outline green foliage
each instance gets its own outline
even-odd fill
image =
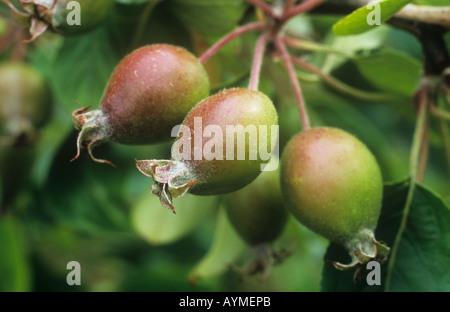
[[[379,14],[380,16],[379,20],[380,24],[385,22],[412,0],[382,0],[356,10],[339,21],[333,26],[333,31],[338,35],[349,35],[363,33],[376,27],[379,25],[372,25],[368,23],[368,19],[376,18],[371,14]],[[379,11],[377,8],[379,5]]]
[[[236,23],[242,16],[246,7],[245,3],[240,0],[169,0],[170,9],[176,17],[178,17],[187,28],[195,30],[207,35],[222,34],[232,29]]]
[[[450,4],[448,0],[413,0],[412,2],[413,4],[422,5],[439,6],[447,6]]]
[[[186,195],[184,199],[177,205],[176,218],[167,210],[161,208],[160,199],[149,192],[144,194],[137,204],[133,209],[131,216],[132,218],[133,226],[141,236],[153,245],[158,245],[169,244],[183,237],[197,227],[201,223],[208,220],[207,217],[217,208],[218,202],[217,198],[212,196],[208,197],[198,197],[191,195]]]
[[[97,106],[109,77],[114,67],[117,63],[119,59],[114,50],[111,39],[108,36],[106,28],[102,28],[79,38],[65,38],[62,45],[57,54],[56,58],[49,63],[50,71],[48,75],[51,83],[54,87],[57,98],[66,110],[70,113],[79,106],[74,101],[78,102],[83,106],[93,105]],[[77,67],[72,65],[77,63]]]
[[[391,49],[382,49],[380,50],[370,51],[366,54],[358,55],[355,56],[354,61],[363,76],[371,82],[379,89],[401,94],[405,96],[411,96],[417,88],[422,72],[422,65],[420,61],[407,54]]]
[[[21,292],[30,290],[31,283],[30,264],[28,260],[28,251],[26,238],[26,234],[21,223],[13,218],[11,217],[0,219],[0,244],[2,251],[0,254],[0,292]]]
[[[196,266],[189,274],[189,278],[192,283],[196,283],[200,280],[214,277],[226,272],[229,264],[233,263],[238,258],[239,254],[243,251],[245,244],[233,228],[227,217],[224,207],[220,208],[213,240],[210,249]]]
[[[126,4],[126,5],[141,4],[151,2],[155,2],[160,0],[116,0],[117,3]]]

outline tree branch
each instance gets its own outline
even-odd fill
[[[429,24],[439,25],[448,30],[450,30],[450,7],[419,6],[410,4],[406,6],[396,14],[396,18],[402,18],[408,20],[413,20]]]
[[[419,6],[419,5],[408,4],[387,22],[395,26],[401,19],[401,25],[408,24],[410,29],[418,27],[420,28],[422,24],[435,25],[447,30],[450,30],[450,7]],[[329,0],[310,11],[310,13],[323,14],[336,14],[340,15],[344,14],[347,15],[357,9],[368,5],[372,0]]]

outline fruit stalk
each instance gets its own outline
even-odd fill
[[[426,171],[428,159],[429,149],[428,125],[428,120],[425,121],[425,122],[422,140],[422,144],[420,154],[420,158],[418,166],[417,182],[421,183],[423,182]]]
[[[273,19],[277,17],[274,11],[271,6],[264,2],[260,0],[248,0],[246,1],[261,9],[271,18]]]
[[[450,121],[450,113],[441,109],[437,107],[431,103],[429,107],[430,107],[430,112],[435,116],[441,119],[445,120]]]
[[[447,168],[449,176],[450,174],[450,137],[449,137],[447,124],[441,119],[440,121],[439,119],[439,127],[443,142],[444,146],[444,150],[446,158]]]
[[[254,22],[241,26],[233,31],[226,35],[212,46],[199,57],[199,62],[204,63],[212,56],[216,53],[224,46],[229,42],[234,39],[247,32],[254,30],[261,30],[267,27],[267,22]]]
[[[286,12],[288,11],[293,7],[295,0],[287,0],[285,5],[284,10]]]
[[[331,53],[339,55],[344,57],[351,58],[353,57],[352,53],[349,53],[345,51],[337,49],[333,47],[323,44],[297,38],[287,37],[282,37],[284,43],[288,46],[294,48],[298,48],[296,49],[311,51],[316,52]]]
[[[312,73],[317,75],[321,78],[332,87],[339,91],[357,98],[363,99],[369,101],[400,101],[401,98],[392,94],[389,94],[377,92],[372,92],[360,90],[344,83],[333,77],[325,73],[321,70],[313,65],[306,62],[297,57],[291,56],[291,59],[294,64]]]
[[[416,93],[416,98],[418,109],[418,115],[410,156],[410,183],[405,205],[403,209],[403,213],[400,225],[391,250],[391,257],[388,264],[385,291],[389,291],[390,282],[393,270],[395,264],[396,256],[403,233],[405,230],[416,184],[418,175],[418,170],[424,134],[426,132],[427,108],[432,100],[431,93],[431,86],[426,82],[421,85]]]
[[[260,78],[260,74],[264,56],[266,45],[267,47],[268,40],[270,36],[270,32],[264,32],[259,38],[255,47],[255,49],[250,79],[249,88],[251,90],[258,91],[259,82]]]
[[[310,123],[309,118],[306,107],[303,97],[300,84],[299,84],[291,58],[281,37],[277,36],[275,38],[275,43],[278,50],[286,66],[287,70],[291,83],[293,87],[299,110],[303,128],[304,131],[310,129]]]
[[[316,7],[321,4],[328,0],[307,0],[288,10],[283,14],[282,21],[285,22],[295,16],[299,14],[310,10]]]

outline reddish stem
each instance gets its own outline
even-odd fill
[[[287,11],[283,14],[282,21],[285,22],[291,18],[299,14],[310,10],[326,1],[327,0],[307,0],[303,2],[294,7]]]
[[[207,62],[206,61],[225,45],[232,40],[237,37],[247,32],[254,30],[260,30],[266,28],[267,26],[266,22],[253,22],[255,23],[250,23],[242,26],[236,29],[225,36],[217,42],[206,51],[198,58],[201,63]]]
[[[295,0],[287,0],[286,3],[286,4],[284,8],[283,15],[290,11],[293,5]]]
[[[327,79],[327,75],[318,68],[315,66],[299,58],[292,56],[290,56],[291,60],[297,65],[303,68],[312,73],[316,74],[325,80]]]
[[[4,36],[5,37],[0,38],[0,53],[2,53],[10,44],[12,40],[11,41],[12,35],[12,33],[9,33]]]
[[[14,40],[15,42],[13,46],[12,59],[14,61],[21,62],[24,60],[26,53],[26,44],[22,42],[26,36],[25,29],[16,29],[15,32],[14,36]]]
[[[253,61],[251,74],[250,78],[249,89],[257,91],[259,83],[260,78],[260,74],[264,56],[266,45],[267,47],[268,40],[270,36],[270,32],[264,32],[259,38],[256,44],[255,48]]]
[[[333,84],[333,78],[329,76],[320,69],[317,67],[297,57],[292,56],[290,57],[293,63],[306,70],[312,73],[317,75],[327,82]]]
[[[276,46],[285,64],[290,78],[291,83],[293,87],[297,102],[298,106],[303,127],[303,130],[307,130],[310,129],[310,125],[309,118],[306,107],[303,97],[300,85],[296,75],[292,60],[281,37],[276,35],[275,40]]]
[[[268,16],[273,19],[274,18],[276,18],[276,15],[271,6],[264,2],[260,0],[248,0],[246,1],[260,8],[265,11]]]
[[[428,120],[425,120],[425,124],[422,139],[422,145],[420,154],[420,158],[418,168],[417,181],[421,183],[423,182],[425,176],[428,159],[429,148],[428,137]]]

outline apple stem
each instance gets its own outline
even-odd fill
[[[291,9],[293,5],[295,0],[287,0],[284,8],[284,13],[282,14],[286,14],[290,9],[291,11]]]
[[[304,99],[303,98],[301,87],[298,80],[293,64],[291,56],[287,50],[285,44],[280,36],[275,36],[275,43],[278,50],[286,66],[289,77],[294,91],[298,106],[302,123],[303,130],[307,130],[310,129],[310,123]]]
[[[430,107],[430,112],[435,116],[441,119],[445,120],[450,121],[450,113],[441,109],[437,107],[433,104],[431,104]]]
[[[312,9],[316,7],[321,4],[328,0],[308,0],[299,4],[294,7],[287,10],[285,12],[283,15],[281,20],[284,22],[301,13],[303,13]]]
[[[418,180],[418,170],[420,165],[420,159],[423,149],[422,145],[424,144],[423,139],[427,132],[427,118],[428,108],[431,102],[433,101],[432,88],[429,83],[423,82],[415,94],[415,103],[418,110],[418,116],[414,133],[410,157],[410,167],[409,172],[410,176],[409,183],[409,187],[405,205],[403,209],[401,222],[392,247],[390,259],[388,264],[385,287],[385,291],[389,291],[391,277],[395,263],[397,253],[402,236],[406,227],[410,209],[412,202],[416,184]]]
[[[258,91],[259,82],[260,78],[260,74],[264,56],[265,50],[270,36],[270,32],[266,32],[261,34],[256,44],[255,48],[253,61],[251,74],[250,78],[249,89],[252,90]]]
[[[274,11],[271,6],[264,2],[260,0],[247,0],[247,1],[255,6],[260,8],[272,19],[276,18],[277,17]]]
[[[420,153],[420,159],[418,165],[418,167],[417,182],[422,183],[424,179],[425,174],[427,165],[429,151],[429,147],[428,126],[428,121],[426,118],[425,122],[423,134],[422,139],[422,145]]]
[[[450,137],[448,131],[447,123],[444,120],[440,119],[439,122],[440,133],[441,133],[443,143],[444,147],[444,151],[446,158],[448,174],[450,175]]]
[[[332,76],[327,74],[317,67],[311,64],[291,55],[291,59],[294,64],[314,74],[315,74],[321,78],[332,87],[341,92],[350,95],[354,97],[359,98],[370,101],[401,101],[401,98],[393,94],[389,94],[376,92],[371,92],[360,90],[344,83],[340,81]]]
[[[282,37],[285,44],[289,47],[295,48],[301,50],[311,51],[316,52],[331,53],[336,54],[350,59],[354,58],[352,54],[344,51],[333,48],[333,47],[318,43],[312,41],[304,40],[297,38],[286,37]]]
[[[255,30],[261,30],[267,27],[267,22],[256,22],[243,25],[226,35],[212,46],[199,57],[199,62],[204,63],[224,46],[229,42],[234,39],[247,32]]]

